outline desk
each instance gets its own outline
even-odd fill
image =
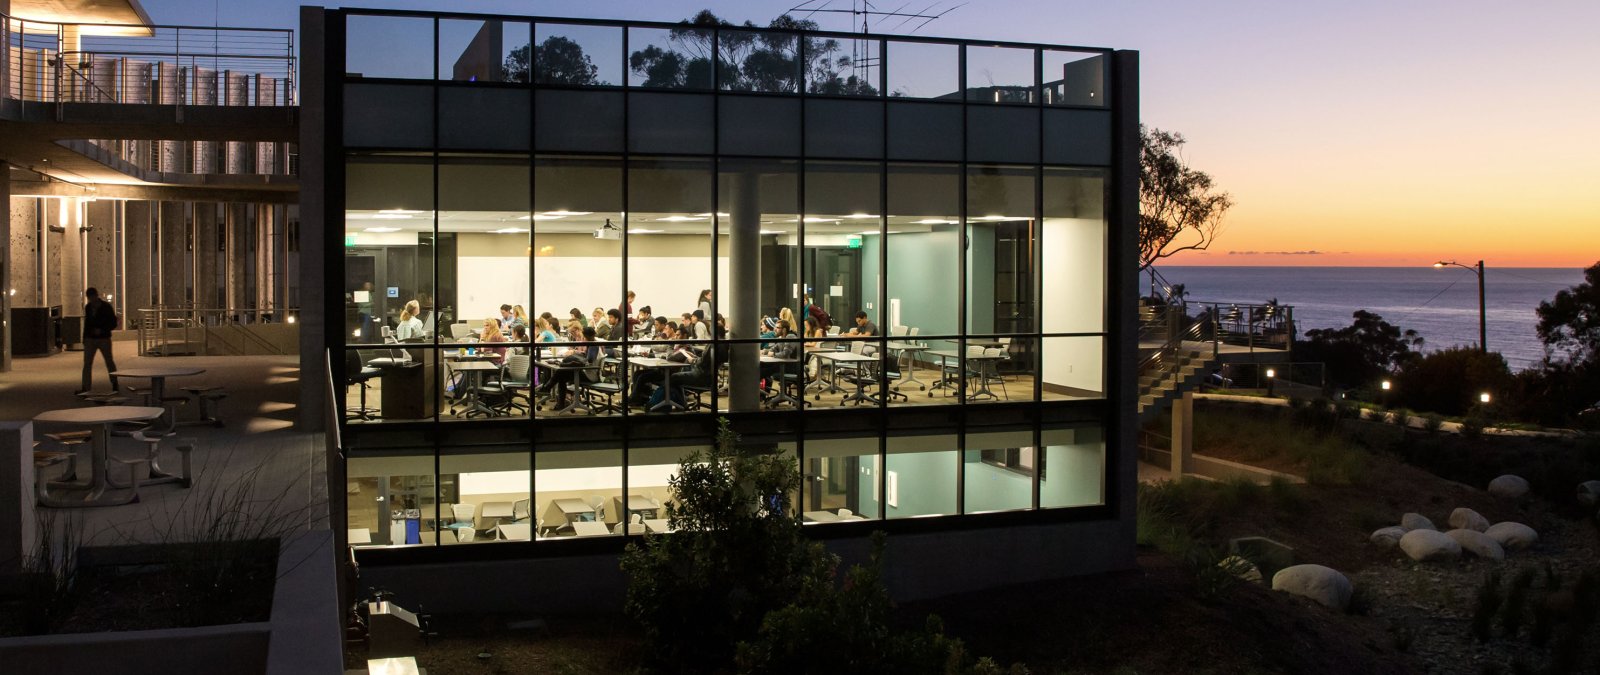
[[[422,363],[411,361],[401,361],[390,358],[378,358],[368,362],[368,366],[381,370],[381,416],[385,419],[422,419],[431,417],[428,403],[427,370]]]
[[[976,379],[978,388],[968,396],[967,401],[976,400],[980,397],[986,396],[991,399],[1000,398],[988,388],[988,368],[994,363],[1005,357],[1001,354],[967,354],[967,361],[979,362],[979,375]],[[953,350],[929,350],[927,354],[941,358],[941,374],[950,359],[957,359],[959,368],[959,353]],[[944,388],[948,392],[950,388],[950,378],[942,376],[940,382],[935,384],[933,388]],[[933,392],[929,391],[929,397],[933,396]]]
[[[897,360],[901,354],[909,354],[908,365],[907,369],[899,383],[892,387],[898,391],[902,385],[916,383],[919,390],[927,390],[926,385],[915,377],[917,353],[929,349],[926,345],[907,342],[899,342],[891,341],[886,344],[886,348],[897,353]]]
[[[825,393],[836,393],[843,391],[837,387],[838,369],[842,363],[845,367],[857,370],[857,376],[856,391],[848,395],[842,400],[841,404],[853,401],[877,403],[878,399],[872,395],[866,393],[861,371],[864,363],[876,361],[880,357],[873,355],[867,355],[844,351],[819,351],[814,353],[818,358],[833,362],[831,385]]]
[[[635,367],[661,370],[663,374],[663,381],[662,386],[664,393],[662,401],[649,408],[647,412],[669,411],[674,410],[682,411],[687,409],[684,405],[674,400],[671,394],[671,376],[674,370],[691,366],[692,364],[651,357],[633,358],[628,360],[629,365]]]
[[[585,520],[593,521],[595,517],[595,509],[582,500],[574,498],[554,500],[554,505],[563,512],[568,524]]]
[[[151,397],[156,405],[166,408],[165,391],[165,380],[169,377],[182,377],[202,374],[207,371],[201,368],[173,366],[174,367],[155,367],[123,369],[111,374],[113,378],[124,378],[147,379],[151,380]],[[177,426],[175,418],[168,414],[165,418],[166,425],[169,430]]]
[[[486,416],[495,416],[499,413],[483,403],[479,395],[479,389],[482,385],[482,379],[483,373],[500,370],[500,366],[491,362],[474,360],[451,363],[451,370],[467,373],[472,381],[466,388],[465,396],[462,402],[465,416],[471,417],[474,413]]]
[[[481,504],[480,511],[480,515],[484,518],[510,518],[513,514],[513,503],[501,501],[499,502],[485,502]]]
[[[371,544],[371,536],[371,530],[367,528],[348,528],[347,533],[347,544],[351,546]]]
[[[139,422],[152,420],[163,417],[167,413],[166,408],[134,406],[98,406],[96,407],[55,410],[42,413],[34,418],[35,423],[59,424],[90,428],[92,432],[91,445],[90,479],[88,483],[75,487],[86,487],[90,492],[80,501],[74,502],[52,499],[41,502],[47,506],[62,507],[111,506],[129,503],[135,498],[131,492],[126,498],[111,500],[103,499],[108,483],[107,455],[112,426],[121,422]]]
[[[785,367],[780,368],[775,379],[776,393],[767,397],[766,401],[771,407],[787,403],[797,408],[802,407],[803,401],[788,394],[785,388],[785,376],[791,374],[787,365],[800,363],[798,359],[785,359],[763,354],[759,358],[761,364],[784,364]]]
[[[574,533],[579,537],[590,536],[603,536],[611,533],[609,529],[604,523],[589,521],[573,523]]]
[[[803,513],[804,520],[815,523],[836,522],[840,520],[839,516],[833,512],[825,511],[807,511]]]
[[[529,541],[532,537],[532,525],[528,523],[509,523],[499,525],[497,529],[502,539],[517,541]]]
[[[557,414],[576,412],[581,408],[583,413],[592,413],[588,406],[582,403],[577,391],[578,381],[584,371],[594,370],[598,376],[599,364],[589,363],[578,365],[564,365],[562,361],[558,360],[536,360],[532,362],[534,366],[549,373],[550,382],[555,382],[564,375],[570,373],[572,378],[571,382],[567,383],[569,388],[567,394],[570,398],[570,402],[566,406],[551,411]],[[545,395],[540,397],[540,401],[554,395],[558,384],[548,385],[551,387]]]
[[[671,528],[668,519],[644,519],[643,524],[648,532],[663,534],[675,531]]]

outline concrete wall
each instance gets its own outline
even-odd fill
[[[11,306],[16,307],[39,306],[42,301],[42,280],[38,275],[40,236],[36,221],[41,200],[30,197],[13,197],[8,200],[10,205],[9,230],[8,238],[10,253],[11,277],[7,291],[14,288],[17,293],[11,297]]]

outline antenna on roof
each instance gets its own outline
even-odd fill
[[[905,11],[917,0],[909,0],[893,10],[882,11],[870,0],[851,0],[849,9],[831,6],[837,0],[805,0],[788,10],[786,14],[800,14],[802,19],[810,19],[819,13],[848,14],[852,31],[858,30],[863,39],[852,40],[851,53],[851,63],[856,75],[864,81],[871,80],[870,71],[880,65],[880,59],[865,39],[872,31],[873,26],[882,24],[891,19],[901,19],[894,29],[915,21],[920,21],[909,32],[913,33],[930,23],[965,5],[965,1],[943,9],[937,9],[945,0],[939,0],[919,10]]]

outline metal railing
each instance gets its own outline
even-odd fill
[[[26,103],[59,104],[72,102],[141,104],[183,106],[294,106],[296,102],[297,61],[292,30],[281,29],[150,25],[70,24],[24,20],[0,14],[6,21],[6,30],[0,34],[0,72],[5,73],[0,96]]]
[[[138,353],[142,356],[199,356],[212,355],[226,345],[230,347],[227,353],[274,354],[288,354],[283,345],[276,344],[249,328],[253,325],[292,323],[298,309],[248,309],[176,308],[156,307],[138,310]]]

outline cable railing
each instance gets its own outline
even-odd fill
[[[0,59],[4,59],[0,96],[26,103],[124,103],[182,106],[295,106],[297,97],[296,86],[297,61],[292,30],[276,29],[149,25],[69,24],[23,20],[0,14],[6,21],[6,29],[0,36]]]
[[[289,354],[294,352],[294,345],[282,340],[275,341],[255,327],[272,325],[292,326],[299,313],[298,309],[180,308],[156,307],[138,309],[138,353],[142,356],[193,356],[261,354]]]

